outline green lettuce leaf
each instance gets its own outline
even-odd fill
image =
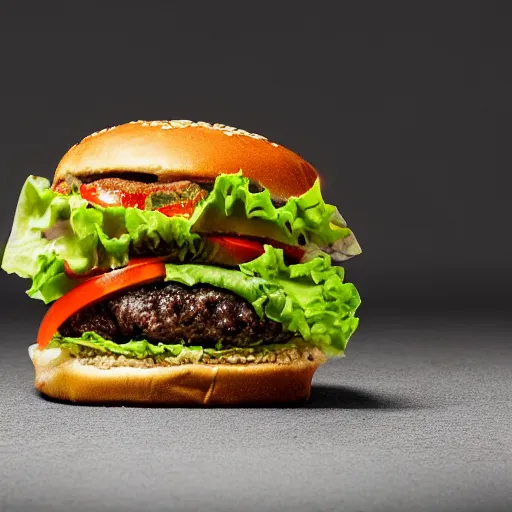
[[[87,202],[78,195],[63,196],[51,191],[48,179],[30,176],[25,183],[18,202],[12,230],[2,259],[2,270],[32,279],[32,285],[27,294],[33,298],[40,299],[47,303],[57,299],[78,283],[64,273],[64,260],[76,274],[84,273],[97,266],[108,270],[124,266],[128,263],[131,249],[135,252],[148,248],[155,251],[164,243],[166,253],[180,261],[197,258],[204,245],[201,236],[191,232],[189,222],[181,217],[168,217],[156,211],[145,211],[134,208],[89,206]]]
[[[120,344],[104,338],[94,332],[85,332],[79,337],[64,337],[57,333],[46,348],[59,348],[66,349],[76,356],[83,355],[90,349],[94,355],[113,354],[130,358],[141,359],[149,357],[156,359],[165,358],[176,358],[178,363],[180,360],[187,361],[199,362],[205,354],[213,358],[226,358],[232,355],[266,354],[270,352],[297,348],[303,346],[303,342],[297,340],[281,344],[273,344],[250,347],[222,349],[212,348],[204,348],[200,346],[186,346],[179,344],[152,344],[145,340],[132,341]]]
[[[137,341],[133,340],[127,343],[121,344],[106,339],[94,332],[86,332],[80,337],[64,337],[58,334],[52,340],[47,348],[61,347],[76,350],[76,348],[89,348],[101,353],[109,353],[142,359],[148,357],[153,357],[162,355],[177,356],[185,349],[192,351],[198,351],[203,349],[200,347],[185,347],[180,344],[162,344],[154,345],[145,340]]]
[[[358,320],[354,315],[360,304],[360,296],[352,283],[343,283],[344,273],[343,268],[331,266],[329,255],[319,256],[306,263],[287,266],[284,261],[282,250],[266,245],[264,254],[251,262],[240,266],[240,271],[199,264],[166,264],[166,280],[179,282],[189,286],[201,283],[207,284],[231,291],[251,303],[257,314],[283,324],[284,328],[295,333],[319,348],[329,357],[342,354],[349,339],[358,326]]]
[[[217,223],[223,232],[241,223],[250,231],[255,228],[257,234],[296,245],[304,245],[310,260],[320,254],[329,253],[334,261],[343,260],[361,252],[357,242],[334,206],[325,204],[321,196],[319,181],[301,197],[289,199],[286,204],[278,208],[273,205],[268,190],[255,193],[249,191],[250,181],[240,173],[218,176],[210,195],[198,204],[191,218],[168,217],[157,211],[118,207],[105,208],[90,204],[77,194],[66,196],[51,191],[49,181],[44,178],[30,176],[22,188],[15,215],[12,231],[5,250],[2,265],[3,270],[33,280],[27,295],[48,303],[57,299],[78,283],[64,273],[64,261],[75,274],[85,273],[95,267],[110,269],[126,266],[131,254],[154,252],[165,253],[177,261],[211,261],[209,252],[214,250],[203,239],[200,233],[206,224],[207,232],[215,232],[211,225]],[[232,232],[244,233],[236,229]]]
[[[261,232],[274,233],[277,240],[292,245],[314,244],[321,247],[330,245],[340,239],[348,237],[351,233],[335,206],[326,204],[322,198],[319,179],[303,196],[290,198],[282,207],[274,207],[270,193],[267,189],[255,193],[250,191],[250,180],[240,173],[221,175],[216,178],[215,186],[206,199],[202,201],[191,219],[195,231],[210,230],[213,224],[223,226],[229,218],[253,220],[247,227],[255,227]]]

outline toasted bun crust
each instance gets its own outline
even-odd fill
[[[282,146],[270,142],[262,136],[220,124],[183,121],[136,121],[102,130],[86,137],[66,153],[58,165],[54,177],[54,184],[60,183],[68,173],[77,177],[104,175],[115,173],[145,173],[155,175],[161,182],[188,179],[199,181],[213,181],[220,173],[235,173],[242,170],[244,175],[268,189],[274,197],[282,199],[301,195],[311,188],[318,176],[314,167],[295,153]]]
[[[185,364],[180,366],[148,368],[116,367],[104,370],[91,365],[84,365],[60,348],[40,350],[33,344],[28,350],[35,368],[35,387],[44,394],[55,399],[83,403],[138,404],[143,405],[222,405],[287,403],[309,399],[313,374],[326,358],[320,357],[313,361],[299,360],[289,364],[272,363],[233,365]]]

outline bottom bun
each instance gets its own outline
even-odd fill
[[[185,364],[177,366],[138,368],[120,366],[104,369],[82,363],[67,351],[56,348],[40,350],[35,344],[28,349],[35,369],[35,387],[43,394],[55,399],[81,403],[160,405],[221,405],[286,403],[307,400],[310,394],[312,377],[319,365],[325,362],[325,357],[318,351],[313,360],[297,360],[286,364],[272,363],[250,364]]]

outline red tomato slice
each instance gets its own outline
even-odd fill
[[[264,249],[263,244],[257,241],[248,239],[229,236],[222,236],[211,236],[205,237],[211,242],[220,246],[232,260],[232,264],[244,263],[252,260],[260,256],[264,253]]]
[[[83,183],[80,187],[80,195],[89,202],[105,207],[119,206],[128,207],[133,207],[141,209],[145,209],[145,201],[147,194],[141,193],[130,193],[115,189],[108,189],[97,187],[94,183],[88,184]]]
[[[206,236],[207,239],[222,248],[227,258],[226,264],[236,265],[250,261],[264,254],[264,244],[272,245],[277,248],[281,248],[286,258],[295,263],[300,261],[306,252],[300,247],[292,246],[271,240],[259,240],[240,237],[215,235],[217,236]]]
[[[115,188],[106,188],[94,183],[86,184],[85,183],[80,186],[80,193],[83,198],[92,203],[105,207],[121,206],[126,208],[131,207],[144,210],[146,206],[145,202],[150,192],[130,192]],[[176,215],[190,216],[193,212],[196,204],[206,195],[206,191],[201,191],[194,199],[181,201],[156,209],[168,217]],[[153,192],[159,189],[164,191],[176,189],[180,182],[176,182],[169,184],[163,184],[157,188],[153,188]]]
[[[118,292],[133,286],[145,284],[162,279],[165,275],[165,264],[159,259],[152,258],[150,259],[145,258],[138,260],[132,260],[127,267],[114,270],[98,276],[87,279],[55,302],[48,310],[40,326],[37,338],[37,343],[41,349],[48,345],[54,335],[65,320],[84,307],[94,304]]]
[[[187,200],[165,206],[157,209],[160,212],[169,217],[176,215],[180,215],[190,217],[194,211],[197,200]]]

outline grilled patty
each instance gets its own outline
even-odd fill
[[[260,319],[250,304],[240,297],[227,291],[207,286],[188,287],[177,283],[158,283],[130,290],[122,294],[82,310],[70,317],[58,331],[64,336],[77,337],[88,331],[93,331],[106,338],[120,343],[136,339],[145,339],[154,343],[183,343],[187,345],[200,345],[204,347],[212,347],[220,341],[224,347],[245,347],[260,341],[264,343],[283,343],[289,340],[294,334],[283,331],[281,324],[267,319]]]

